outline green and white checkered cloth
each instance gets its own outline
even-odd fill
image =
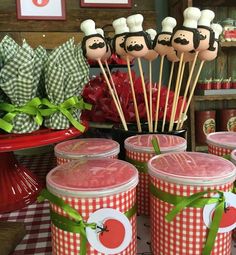
[[[89,78],[89,66],[86,60],[84,59],[81,47],[81,45],[75,45],[73,38],[68,41],[59,47],[55,49],[49,54],[45,69],[45,85],[46,89],[47,97],[51,103],[55,105],[59,105],[72,96],[76,96],[80,97],[84,85],[88,82]],[[70,121],[59,111],[54,113],[50,116],[45,118],[44,125],[49,128],[56,129],[65,129],[70,127],[71,125]],[[76,120],[79,121],[81,110],[79,109],[73,109],[71,113]]]
[[[31,99],[35,98],[42,70],[42,60],[26,42],[24,39],[21,47],[13,43],[11,38],[7,37],[4,38],[0,48],[2,50],[3,60],[4,64],[0,72],[0,87],[4,92],[10,99],[12,105],[16,107],[21,107],[28,103]],[[34,117],[29,115],[25,113],[18,113],[14,118],[12,122],[13,127],[12,133],[28,133],[37,130],[40,126],[35,122]]]

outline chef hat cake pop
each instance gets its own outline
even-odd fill
[[[92,19],[87,19],[81,23],[80,28],[84,33],[85,35],[82,41],[82,48],[84,56],[92,60],[97,60],[102,58],[108,50],[107,45],[103,36],[96,31],[95,27],[95,23]]]
[[[198,30],[197,29],[198,21],[201,15],[201,10],[195,7],[189,7],[184,11],[183,16],[184,14],[184,19],[183,26],[180,27],[175,30],[172,37],[171,42],[172,46],[178,51],[183,52],[189,52],[194,50],[199,46],[200,40],[200,34]]]
[[[214,42],[207,50],[203,51],[200,52],[198,57],[199,57],[200,60],[205,61],[209,61],[213,60],[217,57],[218,49],[218,39],[223,30],[222,26],[219,24],[213,23],[211,26],[211,27],[214,32]]]
[[[145,56],[148,52],[148,50],[152,48],[151,42],[147,33],[143,31],[142,25],[143,21],[143,16],[140,14],[136,14],[128,17],[126,21],[130,32],[126,34],[125,41],[125,48],[126,52],[135,57],[139,58]]]
[[[151,49],[150,49],[146,55],[145,54],[144,59],[151,61],[152,61],[158,57],[158,53],[155,50]],[[157,33],[156,30],[152,29],[148,29],[147,31],[146,29],[146,33],[149,35],[152,45],[155,38]]]
[[[170,42],[174,27],[175,27],[177,23],[175,19],[172,17],[166,17],[162,22],[162,29],[161,33],[157,34],[154,41],[154,50],[157,51],[159,55],[163,56],[167,55],[168,51],[169,51],[169,47],[171,47],[171,43]]]
[[[117,19],[112,22],[112,25],[115,31],[115,35],[112,42],[113,49],[114,51],[119,57],[124,56],[127,54],[124,48],[124,43],[126,34],[129,32],[129,29],[126,22],[126,18],[122,17]]]
[[[101,59],[103,61],[104,61],[110,58],[112,53],[112,50],[111,45],[108,39],[104,37],[104,31],[102,28],[96,28],[97,33],[101,35],[105,38],[106,43],[108,48],[106,53],[105,54]]]
[[[198,48],[195,50],[200,51],[205,50],[209,48],[209,45],[212,45],[214,42],[214,32],[210,26],[213,19],[214,19],[215,15],[216,14],[212,11],[207,9],[201,11],[201,16],[199,20],[198,21],[198,30],[200,34],[200,42]]]

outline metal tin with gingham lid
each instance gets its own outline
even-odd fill
[[[139,183],[137,187],[137,197],[138,213],[141,215],[149,215],[149,192],[148,185],[149,179],[147,171],[147,161],[155,155],[154,149],[152,144],[152,140],[154,137],[157,138],[161,153],[164,153],[178,151],[182,151],[186,150],[187,144],[186,140],[179,136],[163,134],[145,134],[143,135],[137,135],[130,137],[125,140],[126,160],[134,165],[139,171]]]
[[[54,149],[56,158],[57,158],[57,164],[60,165],[60,164],[68,162],[68,161],[80,159],[85,157],[88,158],[117,158],[120,150],[120,144],[115,141],[111,139],[99,138],[84,138],[80,139],[75,139],[63,142],[60,143],[56,145]]]
[[[204,153],[194,152],[177,152],[159,155],[152,158],[148,163],[148,170],[150,177],[150,185],[156,190],[167,195],[167,197],[173,196],[188,197],[196,193],[211,190],[219,190],[224,192],[231,191],[233,187],[233,183],[236,177],[236,167],[229,161],[218,156]],[[191,205],[178,214],[172,221],[167,222],[165,217],[175,206],[171,203],[166,201],[151,191],[150,199],[151,235],[151,241],[153,253],[160,255],[181,255],[183,254],[188,255],[192,254],[197,255],[202,255],[202,251],[206,242],[207,234],[209,230],[203,220],[203,207],[191,207]],[[232,232],[218,233],[212,250],[211,255],[231,255],[231,238]],[[208,198],[212,195],[206,195]]]
[[[111,218],[113,219],[112,213],[106,214],[106,210],[112,210],[124,218],[125,213],[135,207],[136,201],[136,186],[138,182],[138,172],[134,166],[126,162],[116,159],[105,158],[103,159],[85,159],[69,162],[58,166],[49,172],[47,176],[47,189],[53,194],[61,198],[78,212],[82,217],[84,222],[88,222],[92,216],[98,214],[102,211],[102,218],[96,219],[99,224],[105,220]],[[136,255],[137,251],[136,238],[136,213],[133,213],[129,220],[123,226],[130,225],[130,228],[123,227],[124,230],[129,229],[127,235],[124,232],[124,240],[114,246],[114,238],[119,239],[119,233],[113,232],[114,227],[110,229],[110,235],[108,231],[101,237],[99,232],[91,233],[86,236],[89,242],[87,249],[86,254],[93,255],[104,254],[103,249],[111,252],[108,254]],[[64,231],[52,223],[52,242],[53,254],[80,254],[80,243],[81,239],[80,234]],[[59,207],[51,202],[51,207],[52,211],[63,216],[68,217],[68,215]],[[123,220],[119,220],[119,226],[123,224]],[[95,245],[91,240],[97,240]],[[107,239],[99,242],[100,238]],[[130,240],[127,241],[128,235],[130,235]],[[125,216],[126,221],[129,219]]]
[[[216,132],[208,134],[206,138],[208,146],[208,152],[212,154],[220,156],[229,155],[232,151],[232,150],[236,149],[236,132]]]

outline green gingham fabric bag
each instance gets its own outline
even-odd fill
[[[68,128],[72,125],[83,132],[84,128],[79,122],[82,108],[90,109],[89,105],[84,103],[81,97],[81,93],[84,86],[89,81],[89,67],[83,56],[81,45],[74,45],[74,39],[72,38],[61,46],[55,49],[49,54],[45,69],[45,85],[47,96],[47,101],[43,100],[42,103],[50,109],[45,111],[46,114],[42,113],[45,119],[44,124],[46,127],[54,129],[64,129]]]
[[[0,72],[0,87],[9,98],[12,104],[0,103],[0,109],[8,113],[2,118],[8,122],[12,125],[11,133],[29,133],[38,129],[42,123],[42,117],[37,109],[40,104],[39,98],[36,98],[36,94],[42,70],[42,60],[24,40],[22,46],[17,45],[10,37],[5,37],[1,43],[0,50],[3,57],[3,66]]]

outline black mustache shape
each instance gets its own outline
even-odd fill
[[[122,42],[119,46],[124,49],[125,45],[125,42]]]
[[[90,49],[94,49],[101,48],[105,47],[105,43],[103,42],[99,42],[101,43],[95,43],[89,46]]]
[[[171,42],[170,41],[162,40],[158,40],[158,43],[163,45],[170,46],[171,46]]]
[[[201,34],[200,35],[200,40],[205,40],[206,38],[206,34],[205,36]]]
[[[210,51],[215,51],[217,49],[215,48],[217,47],[211,46],[207,49]]]
[[[178,38],[175,39],[174,42],[177,43],[184,45],[190,44],[189,43],[189,41],[185,39],[182,39],[178,37]]]
[[[140,45],[136,44],[134,45],[129,45],[127,48],[128,51],[141,51],[142,50],[144,46],[142,44]]]

